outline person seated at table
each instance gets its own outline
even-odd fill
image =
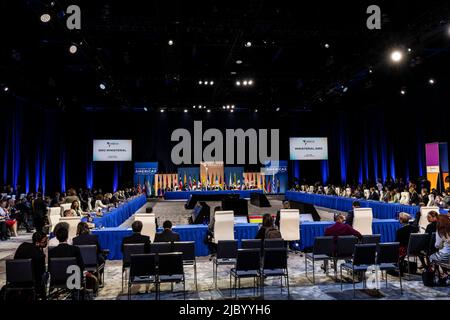
[[[26,242],[22,243],[17,249],[14,256],[14,260],[23,259],[31,259],[35,281],[36,290],[37,296],[43,299],[46,297],[45,290],[45,277],[46,268],[45,255],[43,249],[47,247],[48,242],[48,238],[46,234],[42,232],[35,232],[32,236],[32,243]]]
[[[255,239],[257,239],[264,240],[269,230],[276,229],[274,226],[274,221],[272,215],[268,213],[266,213],[265,215],[264,213],[262,220],[262,224],[257,233],[255,237]]]
[[[69,232],[69,224],[65,222],[59,222],[55,227],[54,233],[59,243],[57,246],[49,250],[49,259],[54,258],[63,258],[72,257],[76,258],[76,262],[81,271],[85,270],[84,269],[84,263],[82,258],[80,249],[73,245],[68,244]]]
[[[371,187],[370,190],[370,194],[368,200],[377,201],[381,200],[380,199],[380,197],[378,191],[373,187]]]
[[[97,248],[97,261],[99,265],[103,264],[105,261],[105,257],[102,252],[97,235],[91,234],[89,226],[86,222],[80,222],[77,226],[77,236],[73,238],[72,243],[77,246],[84,245],[95,245]]]
[[[72,209],[68,209],[64,211],[63,214],[64,217],[75,217],[76,215],[75,210]]]
[[[326,236],[333,236],[336,243],[337,237],[342,236],[352,235],[357,237],[358,239],[362,239],[362,235],[350,225],[345,223],[346,218],[345,218],[344,214],[340,213],[339,213],[334,216],[335,223],[331,226],[327,227],[324,232],[325,237]]]
[[[450,220],[447,216],[443,215],[439,215],[437,218],[437,223],[436,227],[437,229],[436,234],[436,238],[435,247],[440,250],[430,256],[430,261],[438,274],[440,284],[446,284],[448,277],[448,269],[441,267],[442,271],[441,273],[438,263],[443,263],[448,264],[450,260]]]
[[[86,214],[81,208],[80,206],[80,202],[77,200],[76,200],[72,202],[71,208],[74,212],[76,217],[77,216],[81,216],[80,217]]]
[[[133,234],[129,236],[123,238],[121,249],[123,253],[124,244],[134,244],[143,243],[144,245],[144,249],[145,253],[150,253],[150,245],[151,241],[149,236],[141,235],[141,233],[143,226],[142,222],[138,220],[137,220],[132,223],[132,228]]]
[[[103,204],[103,195],[99,194],[96,196],[96,200],[94,206],[94,210],[96,211],[100,211],[108,207],[107,205]]]
[[[352,210],[349,210],[347,216],[345,220],[347,225],[353,226],[354,214],[354,209],[356,208],[360,208],[360,202],[358,201],[354,201],[352,204]]]
[[[180,241],[180,235],[177,233],[172,231],[172,222],[168,220],[167,220],[163,222],[163,230],[161,233],[157,233],[155,236],[154,242],[171,242]]]
[[[72,203],[76,200],[79,201],[79,199],[78,197],[75,189],[72,188],[68,190],[68,194],[64,199],[63,203]]]
[[[412,233],[416,233],[419,231],[417,226],[411,225],[409,222],[411,218],[411,216],[407,213],[403,212],[399,214],[399,221],[401,225],[401,227],[397,230],[396,235],[396,242],[399,242],[399,257],[402,261],[406,257],[407,249],[409,242],[410,236]]]

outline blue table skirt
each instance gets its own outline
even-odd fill
[[[118,227],[131,216],[140,208],[147,202],[145,195],[142,195],[137,198],[132,200],[109,212],[104,212],[102,217],[98,217],[94,218],[94,223],[96,227]]]
[[[114,260],[118,260],[122,259],[121,247],[122,239],[127,236],[132,234],[131,228],[105,228],[98,230],[93,230],[92,233],[98,236],[101,248],[111,250],[107,259]],[[179,233],[181,241],[195,241],[196,256],[207,256],[209,253],[208,247],[204,242],[207,234],[208,226],[204,225],[180,225],[173,227],[173,231]],[[241,239],[254,239],[259,228],[258,224],[246,224],[235,224],[235,239],[239,241],[239,247]],[[162,232],[162,228],[159,228],[158,232]]]
[[[285,195],[287,200],[295,201],[310,204],[317,206],[346,212],[352,209],[352,202],[356,200],[360,202],[361,207],[368,207],[372,208],[374,218],[381,219],[397,219],[400,212],[405,212],[410,214],[414,218],[416,214],[419,210],[419,206],[413,206],[373,201],[364,200],[342,197],[322,195],[304,193],[304,192],[287,191]]]
[[[314,246],[313,245],[315,237],[319,236],[323,236],[325,229],[333,224],[335,222],[325,221],[318,222],[303,222],[300,226],[300,240],[298,244],[301,250]],[[401,226],[398,220],[392,219],[384,219],[382,220],[374,219],[372,225],[372,230],[373,234],[381,234],[381,242],[391,242],[395,241],[396,237],[396,232]]]
[[[242,198],[250,198],[250,193],[261,193],[264,191],[257,189],[253,190],[228,190],[206,191],[175,191],[165,192],[164,197],[164,199],[169,200],[188,200],[192,193],[193,194],[213,195],[222,194],[239,194],[241,199]]]

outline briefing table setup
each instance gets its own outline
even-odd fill
[[[246,190],[221,190],[213,191],[215,190],[206,191],[208,190],[202,191],[168,191],[164,193],[164,200],[187,200],[193,195],[226,195],[230,194],[239,195],[240,198],[250,198],[250,193],[263,193],[263,191],[259,189],[250,189]]]

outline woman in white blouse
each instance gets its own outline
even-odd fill
[[[103,195],[99,194],[101,195],[97,195],[94,207],[95,212],[96,211],[101,211],[103,209],[107,208],[107,205],[104,205],[102,201],[103,199]]]

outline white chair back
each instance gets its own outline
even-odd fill
[[[341,189],[338,187],[336,187],[335,190],[337,196],[341,196]]]
[[[63,203],[65,204],[60,204],[60,216],[63,217],[64,215],[64,211],[65,211],[71,208],[71,204],[69,203]]]
[[[76,235],[77,228],[78,224],[81,220],[81,218],[79,217],[61,217],[59,221],[60,222],[65,222],[69,224],[69,239],[68,239],[71,244],[72,240]]]
[[[358,231],[363,235],[371,235],[373,234],[372,230],[372,226],[373,218],[372,208],[354,208],[353,228]]]
[[[309,186],[308,192],[310,193],[314,193],[314,186]]]
[[[89,197],[88,200],[87,204],[88,210],[89,212],[93,211],[92,204],[92,198]]]
[[[435,198],[433,194],[430,194],[429,196],[429,200],[427,204],[426,205],[427,207],[431,207],[435,206]]]
[[[345,191],[345,196],[347,197],[351,197],[352,194],[351,189],[352,188],[346,188]]]
[[[48,209],[48,216],[50,224],[50,232],[53,232],[55,225],[60,221],[61,217],[60,213],[61,211],[62,210],[58,207],[52,207]]]
[[[234,240],[234,211],[216,211],[214,214],[214,243],[218,243],[218,241],[223,240]]]
[[[156,219],[155,214],[136,213],[134,216],[134,221],[141,221],[143,225],[143,227],[141,233],[143,235],[149,236],[152,243],[154,240],[156,232]]]
[[[368,189],[364,189],[364,198],[367,199],[369,198],[370,194],[370,190]]]
[[[401,192],[400,204],[407,205],[408,205],[410,200],[410,196],[409,192]]]
[[[439,208],[437,207],[421,207],[420,210],[419,227],[419,233],[425,233],[425,230],[429,223],[427,219],[427,216],[430,211],[435,211],[439,213]]]
[[[329,188],[330,187],[326,186],[324,188],[324,193],[327,194],[328,194]]]
[[[280,212],[280,232],[284,241],[296,241],[300,239],[300,215],[298,209],[281,209]]]

